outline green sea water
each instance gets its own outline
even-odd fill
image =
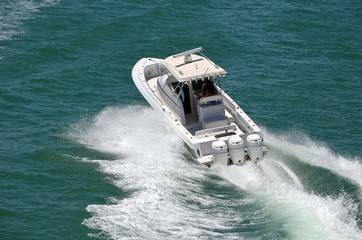
[[[99,1],[39,0],[0,0],[0,239],[362,239],[362,26],[362,2],[357,0],[337,1],[212,1],[125,1],[103,0]],[[133,83],[131,76],[132,67],[142,57],[164,57],[201,46],[203,53],[229,72],[221,86],[263,130],[269,151],[264,160],[257,165],[247,164],[241,167],[207,168],[196,163],[174,131],[161,116],[151,109]]]

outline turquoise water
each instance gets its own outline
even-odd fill
[[[0,239],[362,239],[362,129],[362,3],[356,0],[340,1],[135,1],[1,0],[0,5],[0,217]],[[142,56],[162,57],[203,46],[205,54],[229,72],[222,86],[265,132],[265,140],[270,150],[265,159],[257,166],[250,164],[240,167],[206,168],[196,163],[167,122],[154,112],[136,89],[131,78],[132,67]]]

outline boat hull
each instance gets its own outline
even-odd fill
[[[181,124],[179,119],[175,113],[163,102],[157,94],[157,83],[153,86],[150,87],[145,77],[144,71],[146,67],[152,64],[162,64],[162,59],[154,58],[143,58],[138,61],[134,67],[132,71],[132,77],[136,86],[140,92],[150,105],[154,109],[160,114],[164,115],[169,121],[173,126],[178,134],[182,139],[186,143],[187,147],[194,157],[204,164],[210,164],[213,160],[209,157],[202,160],[198,156],[196,143],[192,140],[193,138],[187,129]]]
[[[193,88],[195,83],[190,80],[187,82],[178,82],[173,80],[174,76],[166,69],[167,66],[163,59],[155,58],[142,58],[135,65],[132,71],[132,77],[135,84],[142,95],[155,110],[166,117],[186,144],[193,156],[201,163],[208,165],[212,164],[217,159],[223,158],[224,165],[235,164],[240,164],[249,159],[255,161],[259,161],[266,149],[262,144],[263,140],[261,130],[236,103],[221,88],[217,87],[218,95],[198,99],[193,95],[195,91],[188,88]],[[184,89],[175,84],[186,86],[189,91],[187,96],[192,100],[190,106],[186,106],[181,93],[180,89]],[[221,115],[215,117],[213,111],[219,111]],[[223,146],[221,150],[222,141],[226,146],[226,153]],[[236,137],[241,140],[239,142],[235,141]]]

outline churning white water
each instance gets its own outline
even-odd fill
[[[93,216],[83,221],[86,226],[99,230],[113,239],[132,238],[154,239],[171,238],[191,239],[196,238],[244,238],[259,238],[256,232],[254,236],[244,234],[241,227],[239,231],[232,225],[254,218],[234,210],[241,209],[252,201],[254,214],[265,217],[264,221],[270,222],[279,228],[271,231],[284,231],[287,239],[361,239],[362,233],[356,223],[357,205],[346,194],[337,197],[320,196],[309,191],[298,176],[299,172],[294,172],[282,161],[278,160],[278,154],[269,153],[265,159],[256,165],[249,162],[241,166],[214,166],[210,169],[192,161],[180,139],[171,127],[151,109],[137,106],[131,106],[123,108],[113,107],[104,110],[93,118],[87,119],[73,126],[70,136],[90,148],[117,156],[117,160],[85,160],[99,164],[100,170],[110,175],[115,185],[129,194],[121,198],[110,198],[107,205],[90,205],[86,208]],[[264,137],[280,151],[295,155],[308,164],[326,168],[353,181],[360,185],[361,181],[357,176],[362,164],[339,157],[333,157],[325,147],[310,148],[309,144],[295,144],[268,133]],[[205,189],[209,187],[233,189],[233,184],[238,186],[242,197],[238,199],[231,199],[221,193],[210,196]],[[322,160],[327,158],[333,160],[326,162]]]

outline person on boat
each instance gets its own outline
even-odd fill
[[[183,88],[181,88],[180,91],[180,98],[183,103],[185,100],[185,94]]]
[[[202,92],[204,97],[211,96],[217,94],[217,92],[213,82],[208,78],[207,78],[202,87]]]

